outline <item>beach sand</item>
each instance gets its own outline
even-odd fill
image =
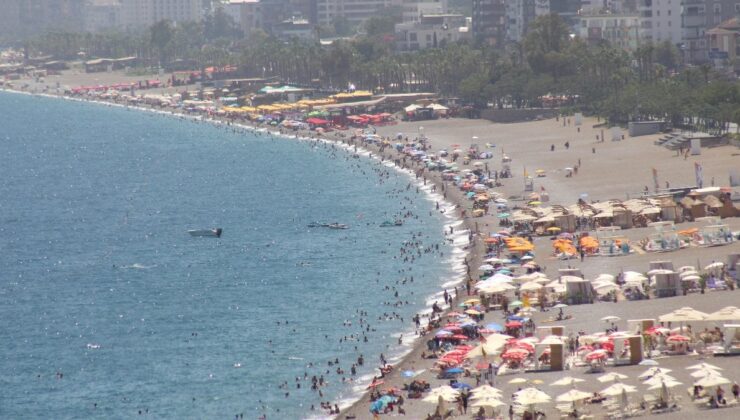
[[[587,117],[580,129],[553,119],[515,124],[495,124],[485,120],[451,119],[401,123],[392,126],[378,127],[378,134],[395,138],[397,132],[414,139],[421,131],[430,139],[433,150],[453,150],[456,143],[463,151],[472,143],[477,143],[485,151],[487,142],[493,144],[494,159],[487,160],[490,170],[501,170],[501,156],[505,154],[512,158],[513,178],[503,179],[504,186],[496,189],[507,197],[524,195],[524,171],[533,174],[536,169],[544,169],[546,178],[535,178],[534,190],[539,192],[541,185],[550,193],[550,204],[572,205],[585,192],[590,200],[625,199],[639,196],[646,184],[652,192],[652,167],[658,171],[661,189],[667,180],[671,187],[694,186],[694,162],[700,162],[704,168],[705,186],[714,178],[716,185],[727,185],[729,169],[740,166],[740,150],[731,146],[703,149],[701,155],[686,158],[652,143],[662,135],[630,138],[624,129],[625,139],[621,141],[596,141],[602,129],[592,127],[599,122]],[[560,261],[549,255],[553,252],[548,237],[540,237],[535,239],[537,258],[549,278],[556,278],[558,268],[579,267],[588,279],[602,273],[616,274],[621,270],[647,271],[649,262],[656,260],[671,260],[676,265],[705,265],[713,261],[724,261],[728,253],[740,251],[740,243],[718,248],[690,248],[663,254],[637,253],[622,257],[588,257],[582,263],[578,260]],[[597,320],[606,314],[622,317],[621,328],[625,328],[627,319],[653,318],[683,306],[691,306],[699,310],[713,311],[727,305],[737,305],[740,290],[664,299],[572,306],[565,311],[574,318],[557,324],[566,326],[566,333],[580,331],[595,332],[605,327]],[[411,380],[400,377],[400,371],[411,370],[425,372],[414,378],[429,381],[433,388],[445,384],[429,371],[435,361],[420,359],[429,335],[385,379],[382,388],[402,386]],[[553,397],[568,390],[547,385],[559,377],[569,375],[588,379],[577,388],[587,391],[599,391],[607,386],[595,380],[595,375],[583,374],[584,368],[576,368],[572,371],[523,374],[526,379],[541,379],[546,383],[540,388]],[[674,370],[676,378],[688,387],[693,380],[682,368],[696,362],[697,356],[677,356],[660,360],[660,365]],[[409,418],[423,418],[434,411],[436,405],[407,399],[404,407]],[[467,229],[479,229],[482,234],[499,229],[495,215],[479,218],[466,218]],[[711,362],[725,368],[726,378],[740,380],[740,362],[729,358],[712,358]],[[373,418],[369,411],[369,395],[338,416],[355,416],[359,419]],[[683,396],[682,411],[669,414],[666,418],[689,418],[697,415],[697,410],[685,395],[685,388],[679,388],[678,394]],[[447,198],[470,211],[471,203],[455,187],[447,188]],[[740,409],[701,411],[709,418],[732,418],[740,416]],[[620,232],[634,242],[655,232],[651,227]],[[502,389],[505,401],[519,387],[505,383],[513,376],[497,378],[496,386]],[[483,246],[476,240],[469,256],[470,267],[479,267]],[[638,366],[607,368],[634,377],[646,368]],[[487,313],[484,322],[503,322],[502,312]],[[566,179],[564,168],[577,165],[580,160],[578,175]],[[548,417],[559,416],[552,403],[541,407]],[[534,314],[533,318],[538,325],[553,315],[547,312]],[[740,218],[722,220],[734,230],[740,229]],[[438,172],[426,176],[439,184]],[[591,407],[597,419],[606,413]],[[683,223],[682,228],[700,225],[696,223]],[[637,380],[632,378],[625,383],[637,385]],[[605,137],[609,138],[610,132],[604,128]],[[471,377],[465,381],[476,385]]]

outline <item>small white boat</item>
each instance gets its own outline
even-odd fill
[[[212,228],[214,229],[192,230],[188,230],[188,232],[191,236],[196,237],[220,237],[222,233],[222,229],[220,228]]]

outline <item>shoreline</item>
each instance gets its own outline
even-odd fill
[[[264,127],[203,115],[192,115],[174,110],[166,110],[142,106],[134,106],[98,99],[91,100],[59,94],[31,92],[22,90],[0,88],[0,92],[10,93],[70,101],[151,113],[163,116],[238,128],[251,133],[267,133],[289,140],[330,142],[340,147],[349,153],[354,152],[385,167],[391,168],[401,176],[406,176],[430,204],[432,212],[436,201],[441,207],[437,211],[444,228],[443,239],[448,240],[446,229],[453,227],[458,241],[470,232],[474,232],[475,225],[469,218],[461,219],[457,213],[457,207],[463,208],[465,198],[458,189],[448,189],[439,172],[424,171],[423,175],[417,177],[413,169],[406,164],[399,166],[393,163],[393,158],[401,158],[405,155],[389,147],[387,157],[384,149],[360,140],[359,145],[349,138],[336,131],[320,134],[305,130],[295,130],[291,133],[269,127]],[[481,246],[478,240],[466,245],[449,244],[451,251],[460,250],[457,257],[452,257],[449,263],[454,279],[445,279],[440,276],[442,282],[438,286],[440,290],[424,298],[424,308],[415,312],[422,317],[422,328],[426,327],[428,318],[432,311],[430,302],[438,302],[446,289],[455,288],[454,304],[459,303],[464,296],[461,292],[457,292],[458,285],[464,284],[466,273],[457,271],[457,266],[466,262],[470,267],[482,264]],[[401,330],[388,337],[405,336],[399,352],[388,357],[395,370],[413,363],[412,360],[422,352],[425,345],[422,340],[426,335],[416,335],[412,323],[410,328]],[[371,380],[363,381],[358,378],[349,388],[363,387],[363,391],[357,396],[336,400],[340,407],[340,414],[333,416],[329,415],[309,416],[305,418],[340,418],[369,400],[370,392],[365,386],[370,384]],[[441,303],[442,317],[454,308]],[[454,199],[439,193],[440,188],[444,193],[452,193]],[[432,191],[431,185],[435,185],[438,191]],[[419,162],[413,161],[414,167]],[[465,227],[461,232],[460,226]]]

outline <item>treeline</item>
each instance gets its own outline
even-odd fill
[[[285,42],[263,33],[255,33],[243,40],[228,16],[214,16],[203,22],[174,26],[166,22],[157,23],[145,33],[134,35],[112,34],[50,34],[34,41],[37,50],[68,58],[84,50],[91,56],[121,57],[132,54],[161,66],[176,59],[194,60],[202,66],[235,64],[244,77],[276,76],[285,82],[341,90],[353,83],[357,88],[389,93],[428,91],[459,98],[468,104],[481,108],[491,104],[498,107],[539,107],[545,95],[568,97],[567,106],[591,114],[600,115],[614,123],[644,119],[665,119],[674,125],[696,128],[718,133],[726,132],[731,122],[740,122],[740,90],[734,79],[714,72],[710,66],[686,67],[682,65],[679,51],[669,43],[642,46],[632,54],[606,44],[592,45],[570,35],[570,30],[558,15],[538,17],[522,43],[500,50],[469,42],[444,44],[437,48],[407,53],[396,53],[389,26],[370,21],[363,35],[326,45],[296,40]]]

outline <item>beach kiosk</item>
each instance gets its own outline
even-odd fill
[[[534,371],[560,371],[564,370],[566,357],[564,344],[560,343],[537,343],[535,346],[535,359]]]
[[[719,352],[714,352],[715,356],[732,356],[740,355],[740,324],[726,324],[722,326],[724,337],[723,350]]]
[[[543,327],[537,327],[535,334],[537,338],[541,340],[547,337],[552,335],[559,336],[565,336],[565,326],[545,326]]]
[[[614,347],[613,358],[615,366],[632,365],[639,364],[643,359],[642,337],[639,335],[628,335],[630,336],[619,337],[614,339]]]
[[[655,325],[655,319],[636,319],[632,320],[627,320],[627,330],[633,334],[640,335],[651,328]]]

